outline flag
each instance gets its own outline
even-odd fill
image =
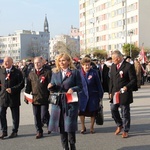
[[[144,51],[144,47],[142,45],[142,48],[139,54],[139,60],[140,60],[142,64],[146,62],[147,60],[147,58]]]
[[[120,92],[115,92],[114,96],[113,97],[113,104],[119,104],[120,102]]]
[[[28,102],[33,103],[33,95],[29,94],[25,92],[24,93],[24,97]]]
[[[66,93],[67,103],[78,102],[78,99],[77,92],[73,92],[72,94],[68,93]]]

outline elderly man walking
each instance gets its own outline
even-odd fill
[[[136,84],[136,75],[135,71],[134,66],[124,60],[122,55],[121,52],[116,50],[117,51],[114,51],[112,55],[112,59],[113,63],[111,67],[110,78],[110,84],[109,91],[111,99],[111,110],[112,116],[117,126],[117,128],[115,132],[115,135],[118,135],[121,131],[123,128],[122,138],[127,138],[130,127],[130,103],[134,102],[133,101],[133,96],[132,91]],[[119,111],[119,110],[117,109],[121,108],[121,117]]]
[[[7,136],[8,136],[7,127],[7,120],[6,118],[7,108],[10,107],[12,116],[13,124],[12,132],[9,138],[13,138],[17,136],[17,134],[19,126],[20,107],[20,93],[24,86],[24,81],[23,76],[20,70],[16,69],[14,65],[13,67],[13,59],[10,57],[5,57],[4,59],[3,66],[0,70],[0,109],[0,116],[2,133],[0,136],[1,140],[2,139]]]

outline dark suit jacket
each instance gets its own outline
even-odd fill
[[[110,68],[106,66],[108,65],[104,64],[102,72],[102,84],[104,92],[109,92],[109,85],[110,79],[109,74]]]
[[[6,69],[4,68],[0,69],[0,82],[1,86],[0,91],[0,106],[5,107],[12,107],[19,106],[20,104],[20,95],[21,91],[24,87],[24,82],[23,75],[21,71],[17,69],[13,66],[10,72],[10,78],[8,79],[6,78],[7,72],[6,74]],[[11,88],[12,93],[10,94],[6,92],[6,88]]]
[[[131,64],[125,61],[123,61],[123,62],[119,69],[118,70],[115,64],[112,64],[110,76],[110,80],[109,93],[112,94],[112,98],[114,94],[114,93],[120,91],[121,88],[125,86],[127,87],[127,92],[123,93],[125,94],[120,94],[120,104],[129,104],[133,102],[133,96],[132,92],[134,87],[135,87],[136,83],[136,75],[135,70]],[[109,102],[113,102],[113,98],[112,100]],[[121,77],[121,73],[123,73],[122,75]]]

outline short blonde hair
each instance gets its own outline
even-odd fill
[[[60,54],[56,57],[56,58],[55,62],[56,66],[53,70],[54,73],[55,71],[55,73],[60,71],[61,69],[59,65],[59,61],[61,57],[62,59],[62,57],[68,61],[69,63],[69,64],[68,68],[72,70],[76,69],[76,68],[73,63],[72,59],[70,55],[66,53],[62,53]]]

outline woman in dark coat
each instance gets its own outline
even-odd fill
[[[93,133],[94,133],[94,127],[95,117],[99,108],[99,103],[101,99],[102,101],[103,93],[103,89],[97,71],[91,68],[91,59],[87,57],[86,57],[81,60],[81,67],[80,72],[83,88],[81,93],[80,91],[79,98],[79,114],[81,122],[82,130],[81,128],[81,133],[83,133],[86,131],[85,122],[85,116],[90,117],[91,117],[91,121],[90,132]]]
[[[68,103],[67,104],[67,99],[65,93],[69,93],[72,94],[73,92],[77,92],[81,91],[82,86],[79,72],[74,66],[71,57],[67,54],[59,54],[56,60],[56,68],[53,69],[52,78],[50,83],[47,87],[53,92],[59,92],[61,93],[59,97],[59,104],[57,105],[52,105],[51,111],[51,115],[49,125],[49,130],[52,131],[59,131],[61,135],[61,139],[62,145],[65,150],[69,150],[68,141],[69,141],[71,150],[75,150],[76,149],[75,145],[76,141],[75,132],[77,129],[78,108],[78,102]]]

